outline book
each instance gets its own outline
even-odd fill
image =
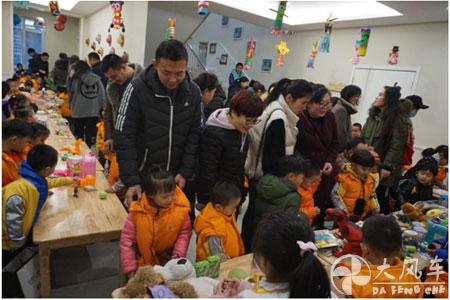
[[[320,249],[335,247],[339,246],[339,241],[333,234],[330,230],[326,229],[322,230],[318,230],[314,231],[315,233],[315,245]]]

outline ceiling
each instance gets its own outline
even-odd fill
[[[104,7],[109,5],[109,1],[79,1],[70,11],[62,10],[63,11],[65,15],[79,18],[91,15]],[[30,3],[29,7],[42,11],[48,11],[48,7],[46,6],[41,5],[32,3]]]

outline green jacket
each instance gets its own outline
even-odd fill
[[[295,186],[291,183],[282,178],[277,177],[270,174],[267,174],[260,179],[256,187],[257,195],[255,202],[254,228],[256,229],[257,224],[268,214],[279,211],[287,211],[298,212],[299,210],[301,198]]]
[[[391,141],[387,151],[383,156],[382,154],[378,142],[381,136],[382,122],[380,114],[373,116],[369,116],[362,130],[362,137],[368,145],[374,147],[376,152],[380,155],[381,165],[391,169],[391,175],[388,177],[381,180],[380,185],[391,187],[396,186],[401,175],[401,172],[403,160],[402,155],[407,142],[409,125],[407,119],[399,116],[396,126],[392,129],[393,133]]]

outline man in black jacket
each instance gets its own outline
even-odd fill
[[[104,87],[106,89],[107,84],[108,80],[102,70],[102,65],[101,60],[99,54],[95,52],[92,52],[88,54],[88,63],[94,73],[95,74],[99,76]]]
[[[175,181],[183,189],[187,180],[193,176],[199,140],[200,128],[200,107],[201,95],[198,86],[191,81],[186,71],[188,56],[186,49],[179,40],[163,41],[157,48],[153,64],[148,67],[128,85],[123,95],[115,127],[114,144],[118,159],[120,178],[128,188],[124,203],[128,204],[136,196],[140,197],[142,192],[141,184],[142,178],[156,166],[172,172],[175,176]]]

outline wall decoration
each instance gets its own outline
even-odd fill
[[[98,47],[100,48],[97,50],[97,52],[100,56],[101,57],[102,57],[104,53],[104,49],[102,47]]]
[[[65,25],[64,24],[59,22],[55,22],[54,25],[55,30],[59,32],[61,32],[65,29]]]
[[[273,35],[277,36],[281,33],[283,22],[283,17],[285,16],[285,12],[287,4],[287,1],[280,1],[277,10],[269,9],[277,13],[276,17],[274,21],[273,26],[271,33]]]
[[[166,31],[165,39],[167,40],[171,40],[174,39],[175,35],[175,19],[173,18],[169,18],[169,25]]]
[[[108,34],[106,40],[107,45],[110,46],[111,46],[112,42],[112,38],[111,34]]]
[[[100,43],[101,45],[101,34],[97,34],[96,38],[95,39],[99,45]]]
[[[90,44],[90,39],[88,38],[85,39],[85,43],[88,47]]]
[[[120,34],[117,39],[117,43],[123,48],[125,40],[125,38],[124,34]]]
[[[242,35],[242,27],[237,27],[233,29],[235,30],[234,31],[233,36],[235,40],[237,39],[241,39]]]
[[[222,16],[221,22],[221,26],[223,27],[227,27],[229,23],[229,17],[227,16]]]
[[[114,47],[111,47],[109,53],[110,54],[115,54],[116,52],[116,51]]]
[[[361,40],[359,39],[355,41],[354,56],[353,54],[352,64],[354,65],[358,65],[359,63],[359,58],[358,54],[361,43]]]
[[[41,17],[36,17],[35,20],[35,25],[42,26],[46,25],[45,24],[45,19]]]
[[[254,55],[256,44],[256,43],[253,39],[253,37],[251,37],[251,38],[247,45],[247,49],[245,61],[244,65],[244,69],[246,70],[250,69],[250,68],[252,64],[252,60]]]
[[[129,56],[127,52],[125,50],[121,58],[121,60],[126,63],[129,62]]]
[[[14,8],[19,9],[24,9],[28,10],[29,8],[29,1],[14,1]]]
[[[90,46],[93,51],[96,51],[96,43],[94,40],[91,45],[92,46]]]
[[[68,18],[64,15],[61,14],[56,17],[56,21],[54,25],[55,30],[59,32],[61,32],[65,29],[65,25],[68,19],[66,19]]]
[[[277,56],[276,58],[277,62],[277,66],[282,66],[284,65],[285,55],[291,50],[287,47],[287,43],[284,41],[280,41],[280,43],[275,46],[275,48],[277,52]]]
[[[110,1],[111,7],[113,11],[113,18],[109,28],[108,27],[108,32],[107,41],[108,45],[111,45],[112,40],[111,33],[111,29],[117,29],[121,30],[122,33],[120,35],[117,39],[118,44],[122,47],[123,47],[125,40],[124,34],[125,32],[125,27],[124,22],[122,16],[122,11],[124,3],[124,1]],[[108,44],[108,40],[110,41]]]
[[[21,22],[21,17],[16,14],[14,14],[13,17],[13,25],[15,26],[20,24]]]
[[[211,54],[215,54],[216,52],[216,48],[217,44],[215,43],[210,43],[209,48],[209,53]]]
[[[198,14],[202,16],[208,14],[209,8],[209,1],[198,1]]]
[[[318,51],[320,52],[324,52],[329,53],[330,45],[330,37],[332,30],[333,25],[333,21],[337,19],[338,18],[335,18],[331,19],[331,13],[330,15],[325,22],[324,27],[324,32],[321,37]]]
[[[361,39],[360,47],[358,51],[358,56],[362,57],[366,55],[367,49],[371,31],[371,29],[367,27],[363,27],[365,28],[361,28],[361,36],[360,41]]]
[[[261,72],[271,72],[272,68],[272,59],[270,58],[263,58],[262,61],[261,68]]]
[[[61,13],[60,7],[58,1],[50,1],[48,5],[49,11],[53,16],[59,16]]]
[[[314,68],[315,59],[317,55],[318,51],[318,42],[317,40],[313,42],[312,48],[310,53],[309,56],[306,67],[309,68]]]
[[[220,65],[227,65],[228,58],[228,54],[222,54],[219,61]]]
[[[390,53],[389,54],[388,64],[393,65],[399,64],[398,63],[399,51],[399,47],[394,45]]]

